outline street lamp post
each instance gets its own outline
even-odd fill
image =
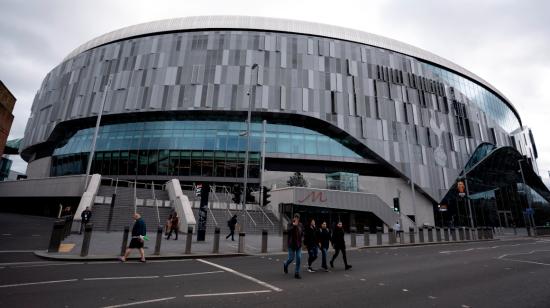
[[[243,192],[245,197],[241,200],[243,207],[244,211],[246,211],[246,203],[248,180],[248,167],[249,161],[250,141],[250,137],[251,133],[250,132],[251,120],[252,106],[255,101],[255,91],[256,89],[253,81],[257,82],[258,76],[258,64],[254,63],[251,68],[251,76],[250,89],[248,94],[249,96],[249,100],[247,116],[247,128],[246,132],[247,140],[247,145],[245,154],[244,177],[244,182],[243,186],[244,188]],[[253,78],[253,74],[256,69],[256,79]]]
[[[107,95],[107,91],[109,90],[112,82],[112,75],[110,75],[107,84],[105,85],[102,100],[99,108],[98,115],[96,122],[91,148],[88,159],[86,173],[85,185],[84,189],[86,190],[88,185],[90,172],[91,172],[91,168],[93,157],[95,153],[96,145],[97,138],[100,125],[102,116]]]

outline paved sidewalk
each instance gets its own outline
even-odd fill
[[[154,254],[156,233],[149,233],[150,240],[145,242],[145,249],[146,257],[150,259],[163,258],[196,258],[248,255],[261,253],[261,234],[246,234],[245,239],[245,253],[238,253],[238,233],[235,237],[235,242],[225,238],[226,234],[220,234],[219,253],[213,254],[214,233],[207,233],[205,241],[197,242],[195,233],[193,236],[191,254],[185,254],[186,234],[180,234],[177,241],[173,238],[167,241],[163,235],[159,257]],[[80,257],[83,235],[72,234],[64,240],[59,253],[48,253],[44,251],[36,251],[37,255],[44,258],[62,260],[114,260],[120,255],[123,235],[123,231],[113,232],[93,231],[88,256]],[[361,233],[356,235],[356,249],[392,247],[418,245],[425,245],[459,243],[468,241],[445,241],[437,242],[434,231],[433,242],[428,242],[427,232],[425,232],[424,243],[419,243],[418,234],[415,234],[415,243],[410,243],[409,234],[405,233],[403,242],[391,245],[389,243],[389,237],[387,233],[382,235],[382,245],[377,245],[377,234],[369,234],[369,245],[365,247],[364,235]],[[268,234],[268,254],[286,254],[283,250],[282,235],[278,234]],[[513,233],[512,229],[497,230],[494,240],[517,238],[526,236],[525,230],[517,229],[517,234]],[[351,247],[351,234],[346,234],[346,242],[349,249],[355,249]],[[130,255],[134,258],[138,257],[137,250]]]

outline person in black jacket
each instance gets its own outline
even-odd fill
[[[90,221],[92,214],[92,210],[91,212],[90,207],[86,207],[86,208],[81,214],[81,227],[79,233],[81,234],[84,227]]]
[[[303,232],[303,227],[300,221],[300,214],[296,213],[289,227],[288,236],[288,258],[284,264],[284,274],[288,273],[288,266],[296,259],[295,269],[295,273],[294,277],[297,279],[301,279],[300,273],[301,259],[301,252]]]
[[[347,263],[346,251],[344,235],[344,231],[342,226],[342,222],[338,222],[336,227],[333,232],[332,237],[332,243],[335,250],[335,252],[330,262],[331,267],[333,268],[334,266],[334,261],[337,257],[338,256],[340,251],[342,252],[343,259],[345,266],[345,270],[349,270],[352,266]]]
[[[327,223],[323,221],[321,227],[318,231],[318,235],[317,236],[322,256],[322,267],[326,273],[328,271],[327,262],[327,252],[329,248],[331,237],[331,233],[329,229],[327,227]]]
[[[129,246],[126,250],[124,256],[120,257],[120,261],[125,262],[132,249],[139,249],[140,255],[141,257],[140,261],[145,263],[144,248],[143,250],[146,233],[146,227],[145,223],[138,212],[133,215],[135,222],[132,229],[132,237]]]
[[[312,263],[317,259],[318,255],[318,242],[316,237],[316,233],[315,220],[311,219],[309,226],[305,229],[304,234],[304,244],[308,251],[308,272],[316,272],[312,267]]]
[[[227,240],[230,236],[233,242],[234,240],[234,233],[236,228],[237,220],[237,215],[235,215],[227,222],[230,230],[230,232],[226,237]]]

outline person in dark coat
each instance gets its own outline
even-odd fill
[[[85,207],[87,208],[81,213],[81,226],[80,231],[79,233],[81,234],[84,227],[88,222],[89,224],[92,214],[92,212],[89,207]]]
[[[332,243],[335,250],[335,252],[330,262],[330,265],[332,269],[334,266],[334,261],[338,256],[341,250],[345,267],[345,271],[351,268],[352,266],[347,263],[346,250],[345,244],[344,231],[342,226],[342,222],[338,222],[337,225],[332,234]]]
[[[175,234],[175,240],[179,239],[178,238],[179,228],[179,218],[177,214],[178,213],[173,213],[170,222],[170,229],[169,233],[167,237],[167,241],[171,236],[173,231]]]
[[[303,227],[300,221],[300,214],[295,214],[291,224],[290,225],[288,235],[288,258],[284,264],[284,274],[288,273],[288,267],[296,258],[295,273],[294,277],[297,279],[301,279],[300,273],[301,259],[301,252],[303,231]]]
[[[309,226],[305,228],[304,235],[304,245],[306,246],[308,253],[308,272],[316,272],[312,267],[312,263],[317,259],[318,255],[318,250],[317,231],[315,225],[315,220],[311,219]]]
[[[227,240],[230,236],[233,242],[234,240],[234,234],[237,222],[237,215],[233,215],[233,217],[229,220],[228,221],[228,226],[230,230],[230,232],[226,237]]]
[[[327,227],[327,223],[323,221],[321,227],[318,232],[317,236],[322,256],[322,267],[324,271],[328,271],[327,262],[327,254],[329,247],[331,239],[331,233],[329,229]]]
[[[145,223],[141,217],[140,213],[135,213],[133,217],[135,221],[132,230],[132,237],[129,246],[126,250],[124,256],[120,257],[120,261],[125,262],[132,249],[139,249],[140,255],[141,257],[140,262],[146,262],[144,254],[144,242],[146,234],[146,227]]]

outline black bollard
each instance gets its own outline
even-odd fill
[[[462,241],[464,240],[464,227],[459,227],[459,240]]]
[[[126,249],[128,241],[129,231],[129,226],[125,226],[124,229],[122,242],[121,249],[121,256],[124,256]]]
[[[262,240],[261,253],[267,253],[268,237],[268,231],[264,229],[263,231],[262,229]]]
[[[395,244],[396,241],[395,232],[393,228],[389,228],[388,230],[389,244],[391,245]]]
[[[424,231],[422,227],[419,227],[418,230],[419,239],[419,243],[424,243]]]
[[[64,234],[65,226],[65,220],[63,219],[59,219],[54,222],[52,231],[49,244],[48,251],[49,253],[53,252],[57,252],[59,251],[59,247],[63,238]]]
[[[211,252],[215,253],[219,253],[219,249],[220,235],[220,228],[216,226],[214,234],[213,251]]]
[[[244,253],[245,249],[245,234],[244,232],[240,232],[239,234],[238,247],[238,253]]]
[[[440,227],[436,227],[436,236],[437,242],[441,242],[442,240],[441,233],[441,229]]]
[[[191,250],[193,231],[193,227],[189,226],[187,232],[186,239],[185,254],[191,254]]]
[[[465,227],[465,239],[467,240],[471,240],[471,230],[468,226],[466,229]]]
[[[155,247],[154,255],[160,255],[161,244],[163,235],[163,228],[162,226],[158,226]]]
[[[477,233],[478,237],[477,235],[478,240],[482,240],[483,238],[483,234],[482,229],[483,228],[479,227],[477,229]]]
[[[413,227],[409,227],[409,235],[410,243],[413,244],[415,243],[415,231]]]
[[[428,228],[428,242],[432,242],[434,241],[433,238],[433,228],[434,227],[430,226]]]
[[[380,227],[376,227],[377,243],[377,245],[382,245],[382,228]]]
[[[89,223],[84,226],[84,236],[82,244],[80,256],[83,257],[87,256],[89,252],[89,247],[90,245],[92,232],[93,228],[93,224]]]
[[[455,241],[456,241],[457,237],[456,239],[456,228],[452,227],[450,228],[451,236],[452,240]]]
[[[355,227],[351,227],[350,230],[350,237],[351,247],[355,247],[357,246],[356,241],[356,232],[357,232]]]
[[[109,233],[111,229],[112,220],[113,216],[115,202],[116,196],[116,194],[112,194],[112,195],[109,212],[107,226],[107,232]]]
[[[370,233],[368,228],[364,230],[364,246],[369,246],[370,244]]]

